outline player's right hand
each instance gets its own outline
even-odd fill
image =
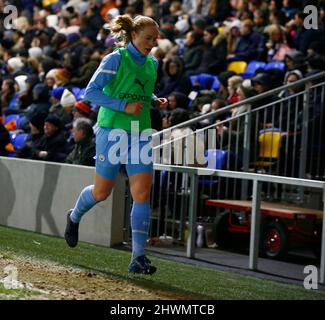
[[[144,103],[140,102],[131,102],[126,105],[125,112],[132,115],[139,115],[141,112],[144,105]]]

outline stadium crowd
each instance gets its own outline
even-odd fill
[[[154,18],[161,26],[161,33],[152,54],[158,61],[158,75],[155,92],[157,96],[168,97],[169,104],[165,110],[158,109],[153,102],[151,112],[153,128],[159,131],[172,125],[239,101],[318,72],[325,70],[325,0],[268,0],[190,0],[176,1],[162,0],[158,1],[142,0],[93,0],[89,1],[75,0],[38,0],[6,1],[0,0],[0,21],[5,21],[4,7],[10,3],[18,8],[19,16],[14,22],[14,28],[7,28],[4,23],[0,23],[0,155],[86,165],[94,165],[95,146],[93,136],[99,106],[91,104],[87,99],[87,84],[103,58],[114,50],[118,40],[110,35],[109,22],[119,14],[127,14],[133,17],[139,13]],[[253,62],[282,62],[281,68],[256,68],[252,74],[247,75],[229,70],[229,65],[234,61]],[[304,7],[310,4],[318,8],[318,29],[304,29]],[[245,111],[247,106],[243,105],[225,116],[232,117]],[[200,122],[199,126],[205,126],[221,119],[212,118],[204,122]],[[293,94],[295,90],[281,91],[281,97]],[[279,98],[272,96],[259,104],[265,104]],[[195,75],[208,74],[204,81]],[[220,127],[217,133],[222,133],[224,128]]]

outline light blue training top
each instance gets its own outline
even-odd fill
[[[116,73],[120,65],[121,59],[121,55],[119,51],[114,51],[103,58],[98,68],[92,77],[86,88],[85,93],[84,99],[89,101],[95,104],[103,107],[110,108],[114,110],[124,112],[127,102],[117,99],[108,96],[103,93],[103,89],[110,81]],[[140,65],[144,64],[146,56],[139,52],[131,42],[127,46],[127,50],[130,52],[131,56],[136,63]],[[156,67],[158,66],[158,61],[153,57]],[[157,100],[157,97],[153,94],[152,98]]]

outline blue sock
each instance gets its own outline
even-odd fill
[[[92,193],[93,185],[92,185],[85,187],[80,194],[75,206],[70,216],[70,219],[75,223],[79,223],[83,215],[94,206],[97,202]]]
[[[145,254],[144,253],[145,247],[148,235],[149,228],[150,222],[150,215],[151,211],[150,207],[150,203],[133,203],[131,214],[132,241],[132,259]]]

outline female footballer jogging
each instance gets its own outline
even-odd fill
[[[115,17],[110,26],[111,32],[122,37],[124,46],[107,55],[103,60],[91,79],[86,89],[85,99],[100,106],[97,123],[99,128],[96,134],[96,171],[94,185],[87,186],[82,191],[73,209],[68,212],[65,234],[66,241],[70,247],[75,247],[78,242],[78,233],[79,223],[83,215],[97,203],[104,200],[110,195],[121,166],[121,161],[116,163],[115,158],[118,143],[127,142],[120,149],[120,157],[126,160],[125,167],[128,175],[133,204],[131,214],[132,242],[132,258],[128,268],[128,272],[148,274],[153,274],[156,270],[144,253],[150,222],[150,196],[152,183],[153,169],[152,158],[148,161],[139,156],[144,148],[151,151],[150,138],[146,141],[139,140],[139,134],[146,132],[151,128],[150,109],[151,100],[155,99],[155,104],[165,108],[168,99],[155,97],[153,93],[156,77],[157,62],[149,53],[156,43],[159,32],[159,26],[153,19],[143,16],[137,16],[133,19],[126,15]],[[134,143],[138,143],[138,160],[132,162],[131,151]],[[122,129],[128,138],[117,141]],[[137,131],[132,129],[138,127]]]

